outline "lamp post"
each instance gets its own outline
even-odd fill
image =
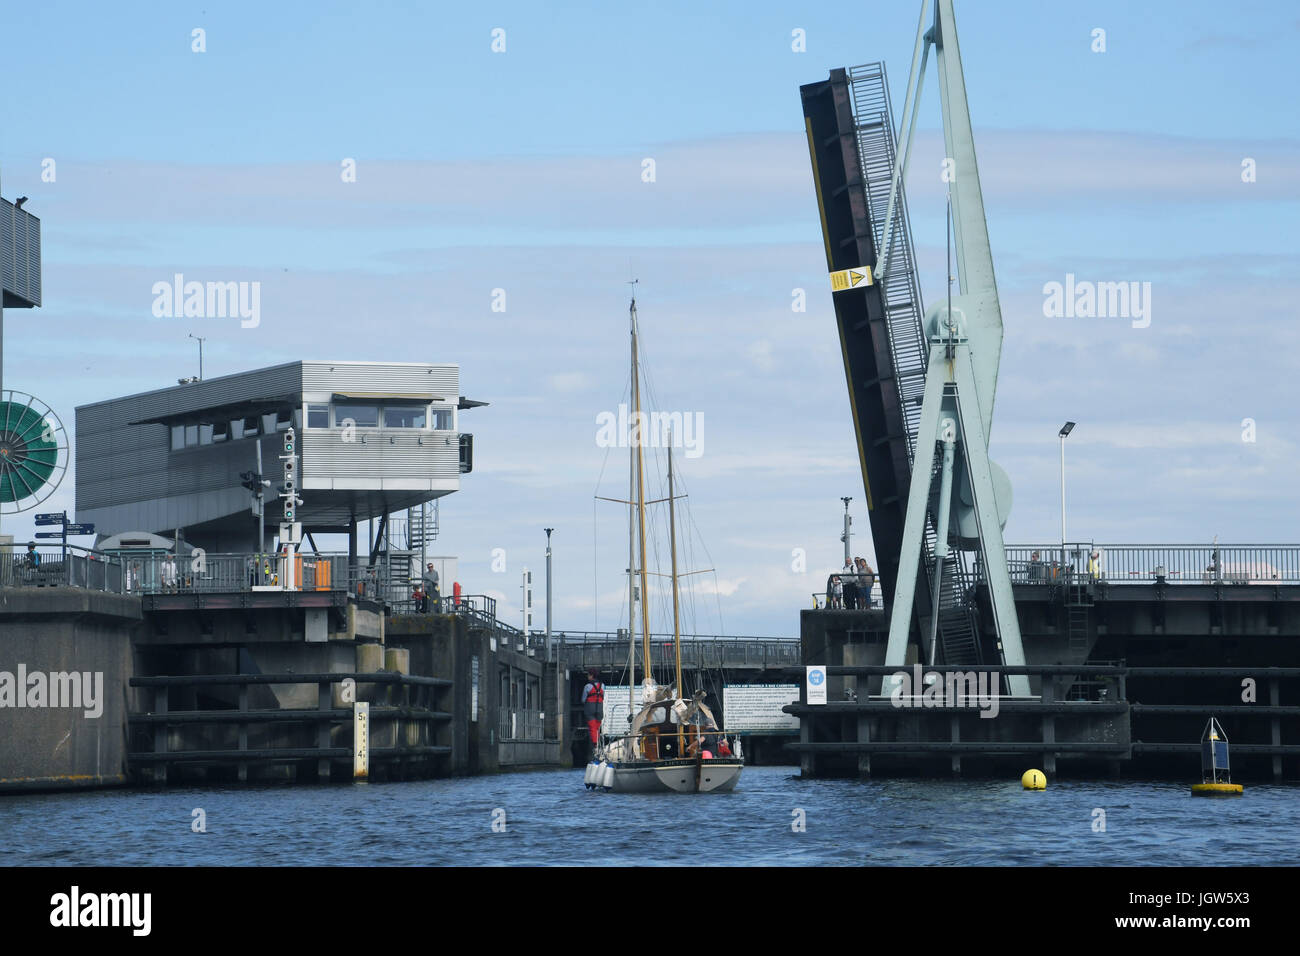
[[[1066,534],[1065,511],[1065,461],[1064,448],[1065,438],[1070,434],[1076,423],[1068,420],[1059,431],[1060,445],[1061,504],[1061,565],[1062,583],[1064,583],[1064,578],[1066,562]]]
[[[546,560],[546,646],[547,660],[550,660],[551,651],[552,629],[552,560],[551,537],[554,528],[544,528],[547,537]]]
[[[203,377],[203,343],[206,338],[197,336],[189,332],[188,337],[197,340],[199,344],[199,348],[200,368],[198,381],[202,381]]]

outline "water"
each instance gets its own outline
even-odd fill
[[[1194,800],[1184,784],[1125,782],[1053,782],[1045,792],[1023,792],[1018,781],[926,780],[802,781],[791,767],[748,767],[733,794],[693,795],[601,794],[582,789],[582,769],[399,783],[269,788],[184,789],[7,796],[0,799],[0,865],[580,865],[587,864],[862,865],[1251,865],[1300,864],[1300,788],[1249,784],[1243,798]],[[191,831],[194,808],[205,810],[207,833]],[[505,832],[493,832],[493,812],[504,810]],[[1105,833],[1093,830],[1096,809],[1105,811]],[[796,809],[803,810],[806,832],[793,832]]]

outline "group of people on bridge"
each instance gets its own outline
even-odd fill
[[[872,605],[871,593],[875,583],[875,571],[861,556],[850,560],[846,558],[843,570],[828,577],[826,591],[826,609],[869,609]]]

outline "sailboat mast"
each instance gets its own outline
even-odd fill
[[[672,591],[674,631],[674,644],[676,660],[676,682],[678,697],[685,697],[682,682],[678,581],[675,526],[674,478],[672,464],[672,437],[670,431],[668,441],[668,498],[670,521],[671,581]]]
[[[637,315],[634,295],[630,307],[632,334],[632,375],[634,399],[634,419],[636,430],[635,448],[637,464],[637,479],[636,502],[639,524],[639,570],[641,589],[641,615],[643,646],[643,659],[646,675],[650,677],[650,637],[648,615],[648,597],[647,578],[644,459],[644,418],[642,414],[639,384]]]
[[[629,716],[635,716],[635,689],[636,685],[635,668],[635,639],[636,635],[635,618],[635,558],[634,553],[635,541],[633,500],[635,496],[636,478],[636,460],[635,449],[631,448],[629,457],[628,549],[629,553],[627,570],[628,580],[629,642]],[[636,368],[636,342],[634,296],[633,301],[631,325],[631,367],[634,376]],[[648,671],[648,657],[645,664]]]

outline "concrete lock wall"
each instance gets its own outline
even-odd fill
[[[388,619],[385,626],[386,649],[406,651],[410,673],[452,680],[452,686],[442,691],[440,708],[451,714],[451,719],[438,725],[436,744],[452,747],[448,769],[454,775],[494,772],[499,769],[495,743],[495,723],[498,707],[493,650],[487,633],[479,629],[468,629],[465,619],[450,615],[398,615]],[[477,687],[473,680],[475,658],[477,662]]]
[[[0,791],[31,789],[65,789],[126,783],[127,687],[133,672],[131,641],[142,626],[140,598],[63,588],[0,588]],[[16,706],[19,693],[25,702],[42,706]],[[26,687],[17,686],[20,675],[26,674]],[[44,683],[44,701],[39,698]]]

